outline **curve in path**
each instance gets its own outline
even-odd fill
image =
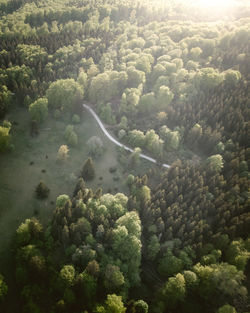
[[[110,135],[104,126],[102,122],[98,116],[93,109],[86,104],[83,104],[83,107],[87,109],[93,116],[97,122],[103,132],[108,138],[111,141],[118,146],[122,147],[126,150],[132,152],[134,152],[134,150],[121,143],[115,139],[115,138]],[[142,153],[141,152],[140,157],[145,159],[154,163],[156,163],[158,162],[154,159]],[[162,166],[168,168],[170,167],[170,165],[164,163]]]

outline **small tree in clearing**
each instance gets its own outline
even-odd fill
[[[83,166],[81,176],[82,174],[83,179],[88,180],[90,180],[94,178],[95,174],[94,166],[92,158],[88,158],[85,162]]]
[[[57,160],[61,161],[65,161],[67,160],[69,156],[68,155],[69,149],[67,145],[61,145],[59,149],[58,150],[57,156]]]
[[[42,181],[37,185],[36,190],[37,199],[38,198],[43,199],[48,197],[50,190]]]

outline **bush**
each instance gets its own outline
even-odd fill
[[[39,98],[39,99],[32,103],[29,107],[29,112],[32,120],[37,121],[35,122],[40,123],[44,121],[48,115],[48,100],[45,98]]]
[[[89,148],[89,153],[93,156],[99,156],[103,154],[104,150],[103,142],[102,141],[99,137],[95,136],[92,136],[87,142],[88,150]]]
[[[72,123],[75,124],[79,124],[80,123],[80,119],[79,115],[75,114],[74,114],[72,118]]]
[[[38,198],[43,199],[48,197],[50,190],[46,185],[44,185],[46,184],[41,181],[36,188],[37,199]]]
[[[64,161],[68,159],[68,154],[69,150],[67,145],[61,145],[58,151],[57,156],[57,160]]]
[[[76,146],[78,143],[78,139],[77,135],[74,130],[74,126],[72,125],[68,125],[66,128],[65,132],[65,136],[64,134],[66,141],[67,139],[67,143],[71,146]]]

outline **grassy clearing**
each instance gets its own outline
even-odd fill
[[[123,168],[121,164],[117,162],[117,148],[114,144],[110,142],[102,132],[94,119],[89,113],[84,111],[82,123],[74,127],[78,136],[78,146],[69,150],[69,159],[64,163],[60,163],[56,162],[58,148],[63,144],[66,144],[64,137],[64,132],[65,128],[69,122],[59,121],[49,117],[45,123],[41,125],[38,137],[30,137],[29,118],[26,110],[18,108],[5,117],[12,122],[18,122],[12,128],[12,142],[16,148],[13,151],[6,154],[0,155],[0,266],[3,273],[7,270],[6,264],[9,258],[9,247],[13,234],[22,221],[36,215],[44,224],[50,218],[55,207],[55,201],[58,195],[65,193],[71,195],[83,164],[88,156],[88,151],[86,143],[91,136],[99,136],[103,141],[105,148],[104,155],[94,161],[95,163],[96,175],[95,179],[86,185],[96,190],[99,186],[103,188],[103,192],[127,192],[127,188],[124,182],[128,173],[132,172],[135,174],[143,172],[153,165],[146,161],[142,161],[138,169],[129,171]],[[42,180],[50,189],[49,197],[45,200],[38,200],[35,196],[35,189],[37,185]],[[115,167],[118,169],[113,173],[109,172],[110,167]]]

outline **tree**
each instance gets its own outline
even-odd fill
[[[68,125],[65,130],[65,134],[64,134],[66,141],[67,139],[68,144],[72,146],[76,146],[78,143],[78,139],[77,135],[74,130],[74,126],[72,125]]]
[[[11,137],[9,133],[10,133],[10,131],[11,127],[4,127],[0,126],[0,152],[3,152],[7,150],[10,146],[10,141]]]
[[[157,97],[157,101],[158,109],[160,110],[164,110],[168,107],[172,100],[173,100],[174,96],[173,92],[170,90],[168,86],[161,86],[159,89],[159,91]]]
[[[106,267],[105,272],[104,285],[107,289],[109,292],[116,291],[116,292],[123,286],[125,281],[122,272],[121,272],[119,267],[115,265],[108,264]]]
[[[208,266],[203,266],[198,263],[193,267],[193,271],[195,272],[199,279],[199,285],[198,292],[201,297],[206,300],[214,298],[218,295],[220,295],[220,299],[230,299],[236,296],[246,297],[247,293],[246,288],[242,284],[244,277],[244,272],[237,270],[236,266],[225,263],[216,264],[212,264]]]
[[[73,265],[64,265],[60,272],[60,277],[61,279],[65,285],[65,286],[69,287],[73,285],[75,280],[75,269]]]
[[[224,305],[218,309],[219,310],[215,313],[237,313],[235,308],[233,306],[226,304]]]
[[[82,294],[81,296],[85,299],[87,303],[91,303],[96,293],[97,288],[97,284],[96,279],[85,271],[84,272],[78,275],[77,280],[78,285],[80,285],[80,287],[82,290]]]
[[[211,169],[212,170],[216,172],[220,172],[223,167],[223,159],[221,155],[219,154],[215,154],[217,155],[213,155],[208,158],[207,159],[207,163],[208,165]]]
[[[141,149],[137,147],[136,147],[132,153],[131,154],[129,158],[129,164],[132,166],[137,166],[139,164],[140,160]]]
[[[244,241],[241,239],[236,241],[237,240],[232,241],[226,251],[226,259],[229,263],[234,265],[236,266],[238,270],[240,270],[244,271],[248,261],[250,258],[250,253],[245,247]]]
[[[76,112],[76,114],[78,110],[81,105],[81,101],[83,98],[83,88],[76,82],[72,79],[60,79],[50,84],[50,85],[46,93],[46,96],[48,100],[48,106],[54,109],[59,109],[65,112]]]
[[[5,114],[6,113],[9,106],[10,105],[12,96],[11,93],[5,85],[1,85],[0,88],[0,118],[3,118]]]
[[[41,181],[37,186],[36,189],[36,193],[38,198],[43,199],[48,197],[50,190],[45,184],[45,183]]]
[[[146,256],[149,260],[154,261],[157,255],[160,250],[160,245],[159,240],[156,235],[152,235],[149,240],[149,242],[147,246],[147,254]]]
[[[102,155],[104,151],[104,148],[102,140],[98,137],[96,136],[92,136],[87,142],[88,150],[89,148],[89,153],[94,157],[96,157]]]
[[[89,262],[86,268],[86,272],[94,277],[98,277],[100,271],[100,267],[97,261],[95,260],[93,260]]]
[[[211,67],[206,67],[208,68],[203,68],[197,71],[193,79],[194,84],[198,91],[199,87],[200,88],[204,91],[206,91],[206,92],[214,88],[219,85],[223,81],[224,77],[224,75],[218,72],[219,71]]]
[[[155,108],[156,100],[153,92],[149,93],[148,93],[142,96],[138,105],[138,108],[141,113],[150,113]]]
[[[37,240],[41,240],[42,238],[43,229],[41,224],[34,218],[30,219],[26,219],[24,223],[21,223],[21,224],[16,231],[16,242],[18,246],[24,246],[29,244],[31,240],[31,239],[36,241]]]
[[[81,175],[83,179],[89,181],[87,180],[92,180],[95,176],[94,164],[92,158],[88,158],[85,162],[82,169]]]
[[[116,221],[116,225],[119,226],[125,226],[128,231],[128,234],[136,236],[138,238],[140,238],[141,234],[141,222],[137,212],[135,211],[130,211],[132,212],[127,212],[126,214],[122,216]]]
[[[163,275],[170,276],[177,273],[181,271],[183,266],[182,262],[179,258],[175,257],[170,249],[168,249],[167,253],[165,253],[163,257],[160,261],[158,268],[158,271]]]
[[[141,300],[138,300],[134,303],[135,313],[148,313],[148,305],[145,301]]]
[[[186,289],[184,276],[182,274],[178,273],[176,276],[172,277],[169,278],[164,288],[163,289],[163,294],[165,298],[165,302],[168,308],[174,308],[179,301],[183,301],[185,297]]]
[[[107,300],[105,302],[105,308],[107,313],[124,313],[126,312],[126,308],[125,308],[123,303],[122,298],[121,296],[118,296],[114,294],[110,295],[107,295]]]
[[[65,194],[61,195],[59,195],[56,200],[56,206],[57,208],[61,207],[60,208],[64,207],[64,206],[68,200],[70,200],[69,196]]]
[[[109,103],[105,104],[107,105],[102,105],[101,107],[101,111],[100,115],[101,117],[106,123],[111,125],[116,124],[116,121],[115,117],[112,112],[111,104]]]
[[[3,276],[0,273],[0,302],[4,299],[8,291],[8,287],[4,280]]]
[[[59,149],[58,150],[57,156],[57,160],[62,161],[66,161],[68,158],[68,154],[69,150],[67,145],[61,145]]]
[[[199,47],[193,47],[195,48],[191,48],[190,53],[191,59],[195,61],[197,61],[202,53],[202,49]]]
[[[241,74],[240,72],[235,70],[230,69],[224,72],[225,78],[225,82],[226,86],[228,86],[230,88],[235,88],[237,84],[240,80],[241,78]]]
[[[132,66],[127,69],[128,81],[128,87],[131,88],[138,88],[139,85],[144,83],[146,79],[145,78],[145,73],[141,71],[136,69],[136,68]]]
[[[112,245],[113,255],[121,260],[123,265],[122,268],[126,269],[126,275],[128,278],[131,286],[137,284],[140,280],[139,273],[139,269],[141,258],[141,243],[140,239],[135,236],[130,234],[125,226],[118,225],[118,227],[114,229],[112,233],[113,239]]]

